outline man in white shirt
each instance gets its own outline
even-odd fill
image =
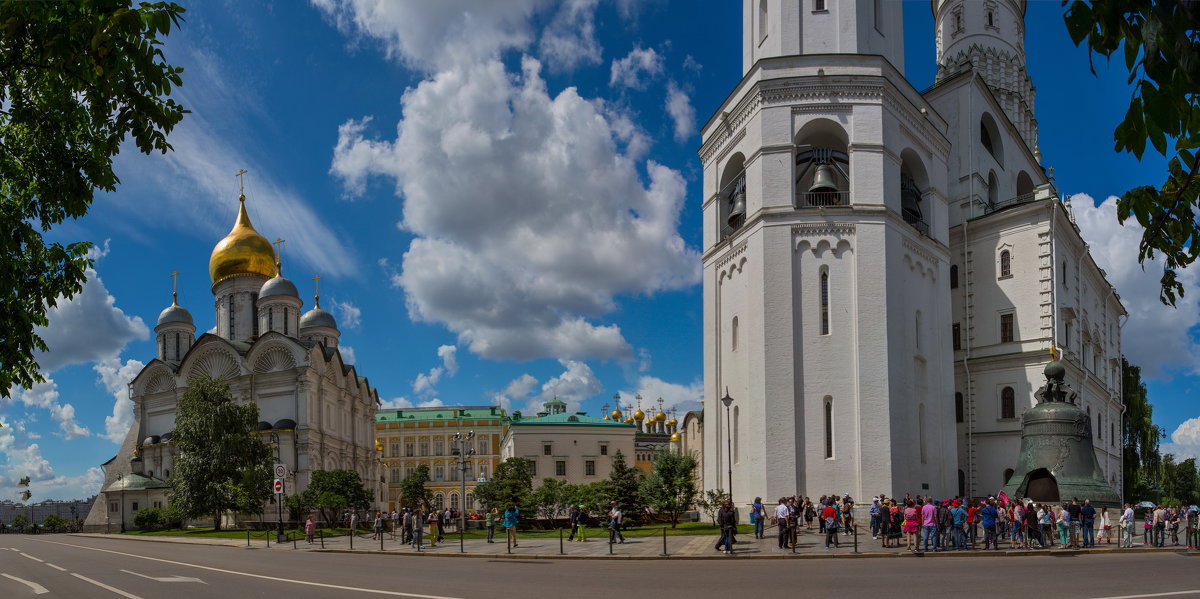
[[[790,536],[789,527],[791,512],[791,508],[787,503],[785,498],[780,498],[774,515],[778,531],[778,545],[780,549],[786,549]]]
[[[1122,539],[1121,546],[1132,548],[1133,544],[1134,512],[1130,504],[1125,504],[1123,512],[1118,523],[1121,528],[1122,534]]]

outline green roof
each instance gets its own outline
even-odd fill
[[[634,425],[605,419],[576,414],[561,413],[531,418],[515,418],[510,422],[510,426],[574,426],[634,428]]]
[[[414,408],[394,410],[384,410],[376,413],[376,422],[380,423],[401,422],[470,420],[487,419],[500,419],[507,418],[504,410],[495,406],[451,406],[449,407],[427,408]]]
[[[107,492],[116,491],[138,491],[152,489],[169,488],[169,486],[165,481],[133,473],[124,475],[121,479],[113,482],[103,490]]]

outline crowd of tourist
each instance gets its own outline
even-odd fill
[[[865,509],[858,507],[850,496],[823,496],[814,501],[807,497],[781,497],[772,511],[757,497],[749,511],[756,538],[763,539],[768,521],[776,530],[779,549],[795,547],[800,529],[824,534],[824,548],[840,547],[840,537],[857,533],[856,518],[867,517],[871,538],[880,542],[883,548],[907,549],[912,552],[965,550],[979,546],[984,550],[1048,548],[1094,548],[1099,543],[1133,547],[1135,519],[1134,506],[1128,504],[1110,513],[1108,507],[1095,508],[1089,500],[1074,499],[1059,503],[1038,503],[1027,499],[1011,500],[1001,492],[1000,496],[975,501],[961,498],[939,500],[926,496],[896,498],[874,497]],[[1197,526],[1197,509],[1157,507],[1144,509],[1142,546],[1195,545],[1192,535]]]

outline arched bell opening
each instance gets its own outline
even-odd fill
[[[929,231],[929,221],[924,203],[924,195],[929,186],[929,180],[924,164],[916,153],[910,148],[906,148],[900,155],[901,160],[900,181],[901,216],[905,222],[911,225],[923,234],[928,235]]]
[[[814,119],[804,125],[796,137],[795,174],[795,208],[801,208],[849,205],[849,174],[848,137],[843,126],[829,119]]]
[[[730,158],[722,172],[721,181],[721,186],[718,193],[720,239],[724,239],[745,224],[747,210],[746,193],[745,158],[741,153],[736,153]]]
[[[1028,473],[1022,486],[1018,488],[1018,495],[1029,498],[1040,503],[1055,503],[1061,501],[1057,480],[1046,468],[1039,468]]]

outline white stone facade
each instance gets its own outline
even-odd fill
[[[942,70],[938,85],[919,93],[902,77],[901,3],[872,1],[744,0],[743,79],[702,130],[704,240],[705,382],[704,477],[706,488],[727,488],[730,465],[735,502],[792,494],[925,494],[994,493],[1005,468],[1016,462],[1020,408],[1029,405],[1061,315],[1075,317],[1089,301],[1089,343],[1099,348],[1105,371],[1119,355],[1119,328],[1099,332],[1123,310],[1071,226],[1052,225],[1056,194],[1038,162],[1032,90],[1024,70],[1022,1],[934,2]],[[1070,308],[1044,289],[1055,280],[1044,249],[1058,258],[1069,245],[1091,288]],[[982,387],[1020,378],[1014,417],[986,419]],[[1119,390],[1088,378],[1084,401],[1108,422],[1119,405]],[[1014,341],[998,342],[996,358],[984,363],[982,339],[998,333],[998,313],[1015,317]],[[985,285],[978,280],[984,267],[994,273],[1004,244],[1011,245],[1009,268],[1025,273]],[[955,392],[965,392],[970,421],[957,425]],[[946,335],[955,322],[974,355]],[[963,63],[974,51],[992,58]],[[734,400],[729,411],[718,400],[727,394]],[[951,290],[954,276],[965,283]]]

